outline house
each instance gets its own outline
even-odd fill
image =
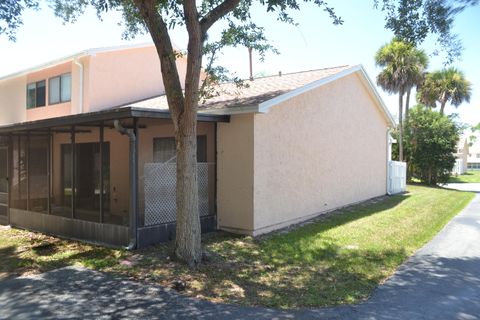
[[[456,160],[455,163],[453,170],[452,168],[452,173],[458,175],[464,174],[467,170],[467,166],[469,151],[469,146],[468,139],[466,138],[461,138],[457,143],[456,148],[456,152],[454,155]]]
[[[468,151],[467,164],[467,170],[480,170],[480,140],[479,142],[477,137],[477,140],[470,145]]]
[[[175,230],[175,149],[174,134],[155,51],[151,45],[89,50],[0,79],[0,223],[78,239],[118,246],[142,247],[173,238]],[[255,236],[312,218],[327,211],[388,193],[390,134],[394,121],[362,66],[341,66],[261,78],[246,82],[246,88],[237,88],[231,84],[218,85],[218,95],[199,105],[197,151],[199,191],[199,209],[203,231],[218,229]],[[177,63],[182,77],[185,73],[185,61],[181,59]]]

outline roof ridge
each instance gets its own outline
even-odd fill
[[[335,69],[347,67],[353,67],[350,65],[341,65],[339,66],[331,67],[327,67],[315,69],[306,70],[291,72],[286,73],[282,73],[281,76],[285,76],[290,75],[305,73],[317,71],[321,71],[326,70]],[[262,79],[276,77],[280,77],[280,75],[278,74],[272,74],[274,75],[260,76],[262,77],[253,78],[253,81],[258,79]],[[252,80],[248,79],[243,79],[245,80],[252,81]]]

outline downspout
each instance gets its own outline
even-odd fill
[[[386,187],[387,195],[391,195],[390,188],[390,165],[392,150],[392,144],[390,136],[391,129],[389,127],[386,132],[387,146],[387,158],[386,156],[387,162],[387,176]]]
[[[78,66],[79,68],[79,100],[78,98],[79,104],[79,111],[80,115],[84,110],[83,105],[84,85],[84,67],[82,63],[77,58],[73,60],[74,64]]]
[[[123,135],[128,135],[129,139],[129,147],[130,153],[129,161],[130,193],[130,224],[129,233],[130,241],[127,247],[128,250],[136,249],[137,245],[137,180],[137,173],[136,154],[137,150],[136,145],[136,137],[134,129],[128,129],[122,126],[119,120],[114,120],[114,126],[119,133]]]

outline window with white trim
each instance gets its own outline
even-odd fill
[[[55,77],[49,79],[49,105],[67,102],[71,100],[71,73],[67,73],[59,76]]]
[[[27,84],[27,106],[26,104],[27,109],[30,109],[45,106],[46,102],[46,81],[44,80],[40,80],[42,81],[39,81]]]

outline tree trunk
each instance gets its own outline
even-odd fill
[[[448,100],[447,94],[445,90],[442,94],[440,101],[441,106],[440,109],[440,114],[443,115],[444,113],[444,109],[446,105],[446,103]]]
[[[192,108],[186,108],[178,125],[178,128],[175,133],[176,142],[177,166],[176,203],[177,207],[175,249],[175,254],[177,258],[185,262],[190,266],[194,266],[200,263],[202,254],[201,245],[201,230],[198,206],[197,162],[196,150],[197,148],[197,131],[196,110]]]
[[[411,89],[413,88],[409,88],[406,93],[405,111],[405,120],[406,124],[408,122],[409,114],[409,109],[410,101]]]
[[[440,114],[443,115],[444,113],[444,109],[446,105],[446,101],[441,101]]]
[[[399,147],[399,161],[402,161],[403,163],[403,99],[404,93],[402,90],[399,94],[399,126],[399,137],[398,141]]]
[[[196,153],[197,147],[197,108],[199,97],[199,86],[202,57],[201,51],[203,39],[194,0],[184,0],[184,7],[186,23],[189,34],[189,38],[185,87],[185,95],[183,92],[176,65],[176,55],[173,49],[167,26],[158,11],[156,1],[152,0],[134,0],[155,44],[160,61],[163,81],[175,132],[177,163],[176,203],[177,207],[176,218],[177,222],[176,229],[175,254],[177,258],[191,266],[196,265],[201,262],[201,232],[198,205],[197,165]]]
[[[202,255],[201,242],[201,229],[198,202],[197,163],[197,110],[199,98],[199,87],[202,59],[203,36],[198,17],[195,0],[184,0],[185,21],[189,36],[186,77],[185,82],[185,103],[183,111],[176,120],[178,124],[176,131],[177,165],[177,185],[176,192],[177,214],[175,249],[175,255],[190,266],[194,266],[200,263]]]

